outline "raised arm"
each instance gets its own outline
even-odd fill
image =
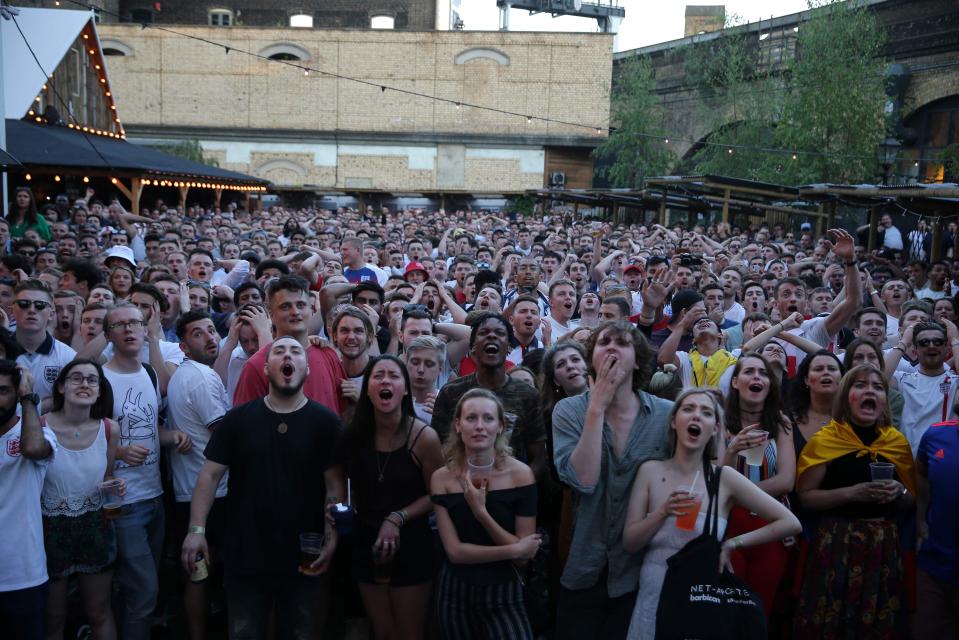
[[[837,334],[846,324],[861,305],[862,294],[859,274],[855,260],[854,247],[854,239],[847,231],[840,229],[834,229],[830,231],[836,238],[835,243],[831,245],[833,253],[843,261],[845,266],[844,288],[846,292],[846,297],[842,302],[836,305],[825,321],[825,329],[830,336]]]

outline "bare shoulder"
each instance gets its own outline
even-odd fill
[[[430,487],[431,493],[436,494],[445,494],[450,492],[448,486],[456,480],[448,467],[444,465],[439,467],[431,476]]]
[[[530,467],[524,463],[512,457],[507,457],[504,465],[504,469],[511,477],[514,486],[523,486],[531,484],[535,482],[535,477]]]

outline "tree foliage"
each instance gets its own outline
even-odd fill
[[[687,64],[688,76],[696,80],[702,101],[701,117],[708,118],[712,135],[687,163],[687,170],[790,184],[817,182],[853,182],[874,180],[879,172],[876,147],[884,135],[884,63],[880,55],[885,36],[874,14],[866,7],[845,2],[811,2],[811,18],[799,25],[794,53],[780,65],[764,65],[755,34],[734,28],[707,46],[692,47]]]
[[[614,131],[603,144],[594,151],[594,157],[612,162],[608,165],[599,167],[596,171],[607,178],[613,187],[641,188],[644,177],[665,174],[677,157],[664,142],[665,138],[655,135],[656,131],[662,128],[663,110],[655,91],[655,77],[648,60],[634,57],[624,64],[617,78],[618,83],[612,98],[612,121],[615,127]]]
[[[198,140],[187,140],[172,144],[167,144],[157,145],[158,150],[191,161],[216,167],[220,167],[218,161],[214,158],[204,157],[202,147]]]

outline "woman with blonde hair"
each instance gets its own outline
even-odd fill
[[[477,388],[465,393],[455,407],[453,428],[448,435],[445,450],[447,463],[432,475],[431,488],[440,536],[446,555],[440,570],[435,598],[441,636],[445,638],[532,639],[532,633],[524,604],[523,586],[517,568],[534,556],[540,545],[540,536],[535,533],[536,505],[536,484],[531,468],[511,456],[503,407],[497,397],[488,390]]]
[[[720,434],[724,425],[724,412],[717,391],[703,388],[689,388],[680,393],[667,417],[667,441],[672,453],[668,460],[650,460],[640,465],[630,498],[623,536],[623,548],[629,553],[645,552],[639,580],[639,590],[627,638],[654,638],[660,597],[670,558],[705,530],[710,481],[719,488],[714,498],[719,499],[717,537],[722,539],[730,512],[737,505],[759,515],[766,523],[761,527],[726,540],[722,545],[720,561],[723,568],[731,568],[730,553],[735,550],[781,540],[800,531],[799,521],[788,509],[742,475],[731,470],[725,473],[711,462],[716,456]],[[682,521],[696,505],[693,495],[701,496],[698,516],[689,522]]]
[[[125,266],[117,266],[112,269],[109,279],[109,285],[117,300],[124,299],[130,295],[130,291],[133,285],[137,280],[133,270]]]

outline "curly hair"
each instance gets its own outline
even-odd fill
[[[597,374],[592,361],[597,342],[603,337],[616,338],[628,336],[634,348],[636,368],[632,374],[632,389],[637,392],[646,389],[655,369],[657,351],[635,324],[625,320],[618,320],[603,323],[592,332],[586,346],[587,363],[590,377],[595,378]]]

